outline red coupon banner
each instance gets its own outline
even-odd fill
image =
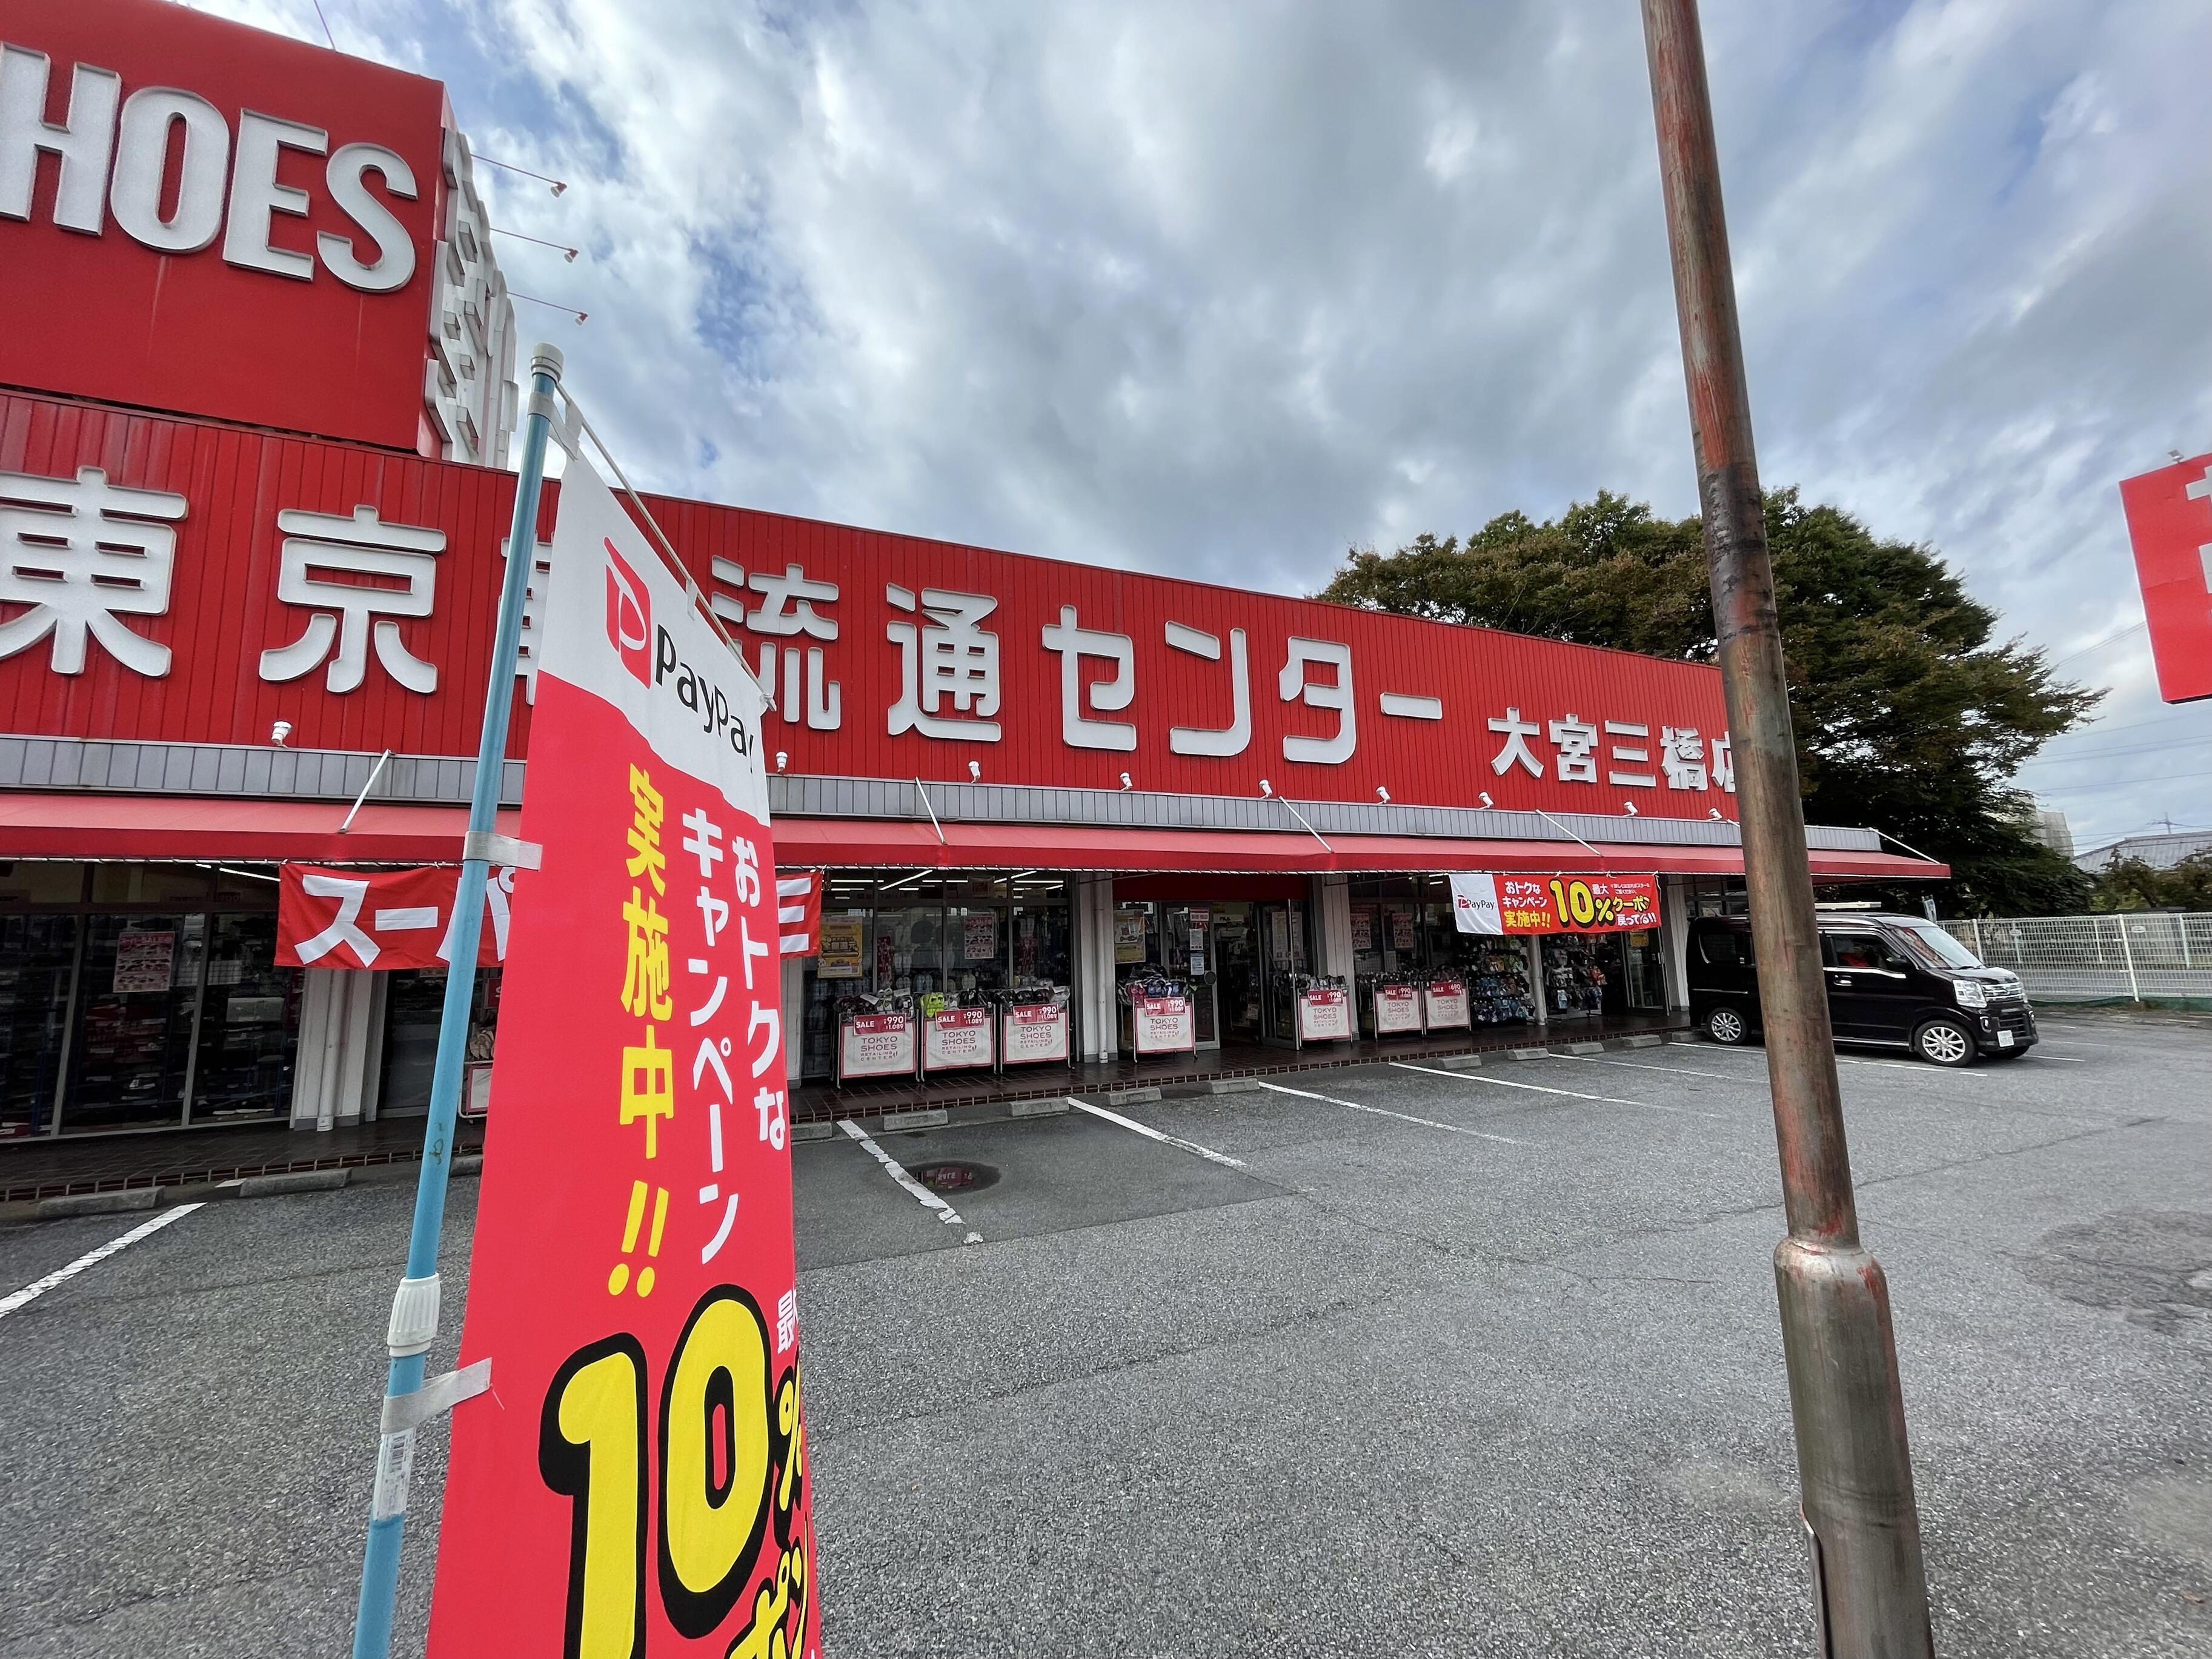
[[[1660,908],[1657,878],[1653,875],[1607,876],[1496,874],[1485,872],[1450,876],[1455,924],[1461,933],[1492,935],[1608,932],[1652,927],[1659,924]]]
[[[759,750],[762,696],[730,650],[590,469],[572,459],[562,483],[520,835],[542,848],[542,867],[519,873],[491,1086],[501,1103],[487,1136],[461,1354],[493,1362],[493,1391],[456,1409],[429,1638],[432,1659],[530,1653],[599,1659],[684,1654],[809,1659],[819,1653],[818,1607],[799,1354],[775,868]]]

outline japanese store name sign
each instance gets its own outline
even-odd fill
[[[445,96],[438,82],[154,0],[11,0],[0,16],[0,382],[414,449],[420,425],[442,168]]]
[[[2204,455],[2126,480],[2120,485],[2163,701],[2177,703],[2212,696],[2212,455]]]
[[[761,699],[745,673],[597,477],[572,460],[551,554],[554,598],[544,620],[533,757],[520,833],[543,847],[543,867],[518,875],[492,1087],[501,1105],[488,1134],[462,1355],[494,1361],[495,1392],[456,1411],[428,1650],[444,1659],[493,1654],[816,1656],[819,1640],[794,1278],[776,882],[760,755]]]
[[[1289,798],[1481,807],[1695,817],[1734,814],[1734,774],[1717,672],[1710,667],[693,503],[654,502],[675,546],[776,700],[761,731],[764,755],[793,774],[961,781],[1120,790],[1257,798],[1262,780]],[[498,560],[514,480],[502,473],[210,428],[0,394],[0,731],[104,739],[265,744],[273,720],[291,721],[295,747],[467,754],[489,663]],[[511,753],[527,750],[545,581],[532,580]]]
[[[1460,933],[1492,935],[1610,932],[1656,927],[1661,909],[1656,876],[1505,875],[1481,872],[1450,876],[1455,923]]]

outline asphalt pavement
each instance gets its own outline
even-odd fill
[[[801,1302],[827,1653],[963,1655],[1808,1654],[1808,1583],[1770,1264],[1783,1225],[1761,1054],[1689,1045],[1446,1071],[1391,1064],[1297,1073],[1257,1091],[797,1146]],[[1889,1272],[1942,1654],[2144,1656],[2212,1653],[2212,1024],[2058,1016],[2027,1059],[1953,1073],[1861,1050],[1842,1066],[1863,1230]],[[385,1314],[403,1254],[409,1186],[393,1183],[193,1210],[0,1316],[0,1384],[11,1441],[0,1504],[0,1656],[331,1654],[345,1650],[366,1516]],[[155,1218],[139,1213],[0,1229],[0,1297]],[[441,1469],[436,1435],[418,1463],[400,1649],[419,1652]],[[447,1231],[449,1365],[474,1193],[461,1182]],[[881,1159],[912,1172],[955,1164],[927,1205]]]

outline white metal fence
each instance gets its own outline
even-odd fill
[[[1949,921],[1942,924],[1987,964],[2017,973],[2032,999],[2052,1001],[2212,1000],[2212,913],[2137,912],[2074,916]]]

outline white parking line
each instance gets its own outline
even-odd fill
[[[1839,1065],[1853,1065],[1890,1069],[1904,1069],[1924,1075],[1944,1074],[1981,1081],[1988,1080],[1988,1073],[1915,1061],[1879,1060],[1838,1054],[1835,1058]]]
[[[940,1197],[925,1187],[850,1119],[839,1120],[839,1127],[880,1164],[891,1178],[927,1207],[938,1212],[940,1222],[952,1225],[967,1225],[961,1216]],[[984,1243],[981,1232],[970,1230],[962,1242],[965,1243]]]
[[[1459,1125],[1451,1124],[1267,1082],[1255,1079],[1261,1087],[1274,1091],[1318,1101],[1358,1111],[1374,1114],[1425,1127],[1475,1137],[1516,1146],[1526,1146],[1531,1143]]]
[[[148,1237],[203,1206],[198,1201],[173,1207],[89,1252],[54,1272],[0,1299],[0,1317],[5,1317],[52,1289],[135,1243]]]
[[[2081,1057],[2063,1056],[2046,1054],[2030,1054],[2029,1058],[2061,1063],[2070,1063],[2080,1064],[2087,1063],[2087,1060]]]
[[[1492,1078],[1471,1072],[1448,1071],[1406,1062],[1390,1061],[1394,1067],[1459,1080],[1523,1090],[1604,1103],[1610,1103],[1723,1121],[1722,1115],[1651,1103],[1588,1094],[1578,1091]]]
[[[1069,1105],[1079,1110],[1113,1123],[1159,1143],[1173,1146],[1226,1167],[1244,1170],[1248,1167],[1241,1160],[1191,1141],[1170,1135],[1104,1108],[1070,1097],[1064,1097]]]
[[[1603,1064],[1633,1069],[1639,1069],[1667,1074],[1684,1075],[1752,1084],[1765,1082],[1764,1073],[1754,1075],[1714,1073],[1686,1066],[1669,1066],[1647,1062],[1632,1062],[1602,1059],[1594,1056],[1563,1054],[1553,1056],[1587,1063]]]

